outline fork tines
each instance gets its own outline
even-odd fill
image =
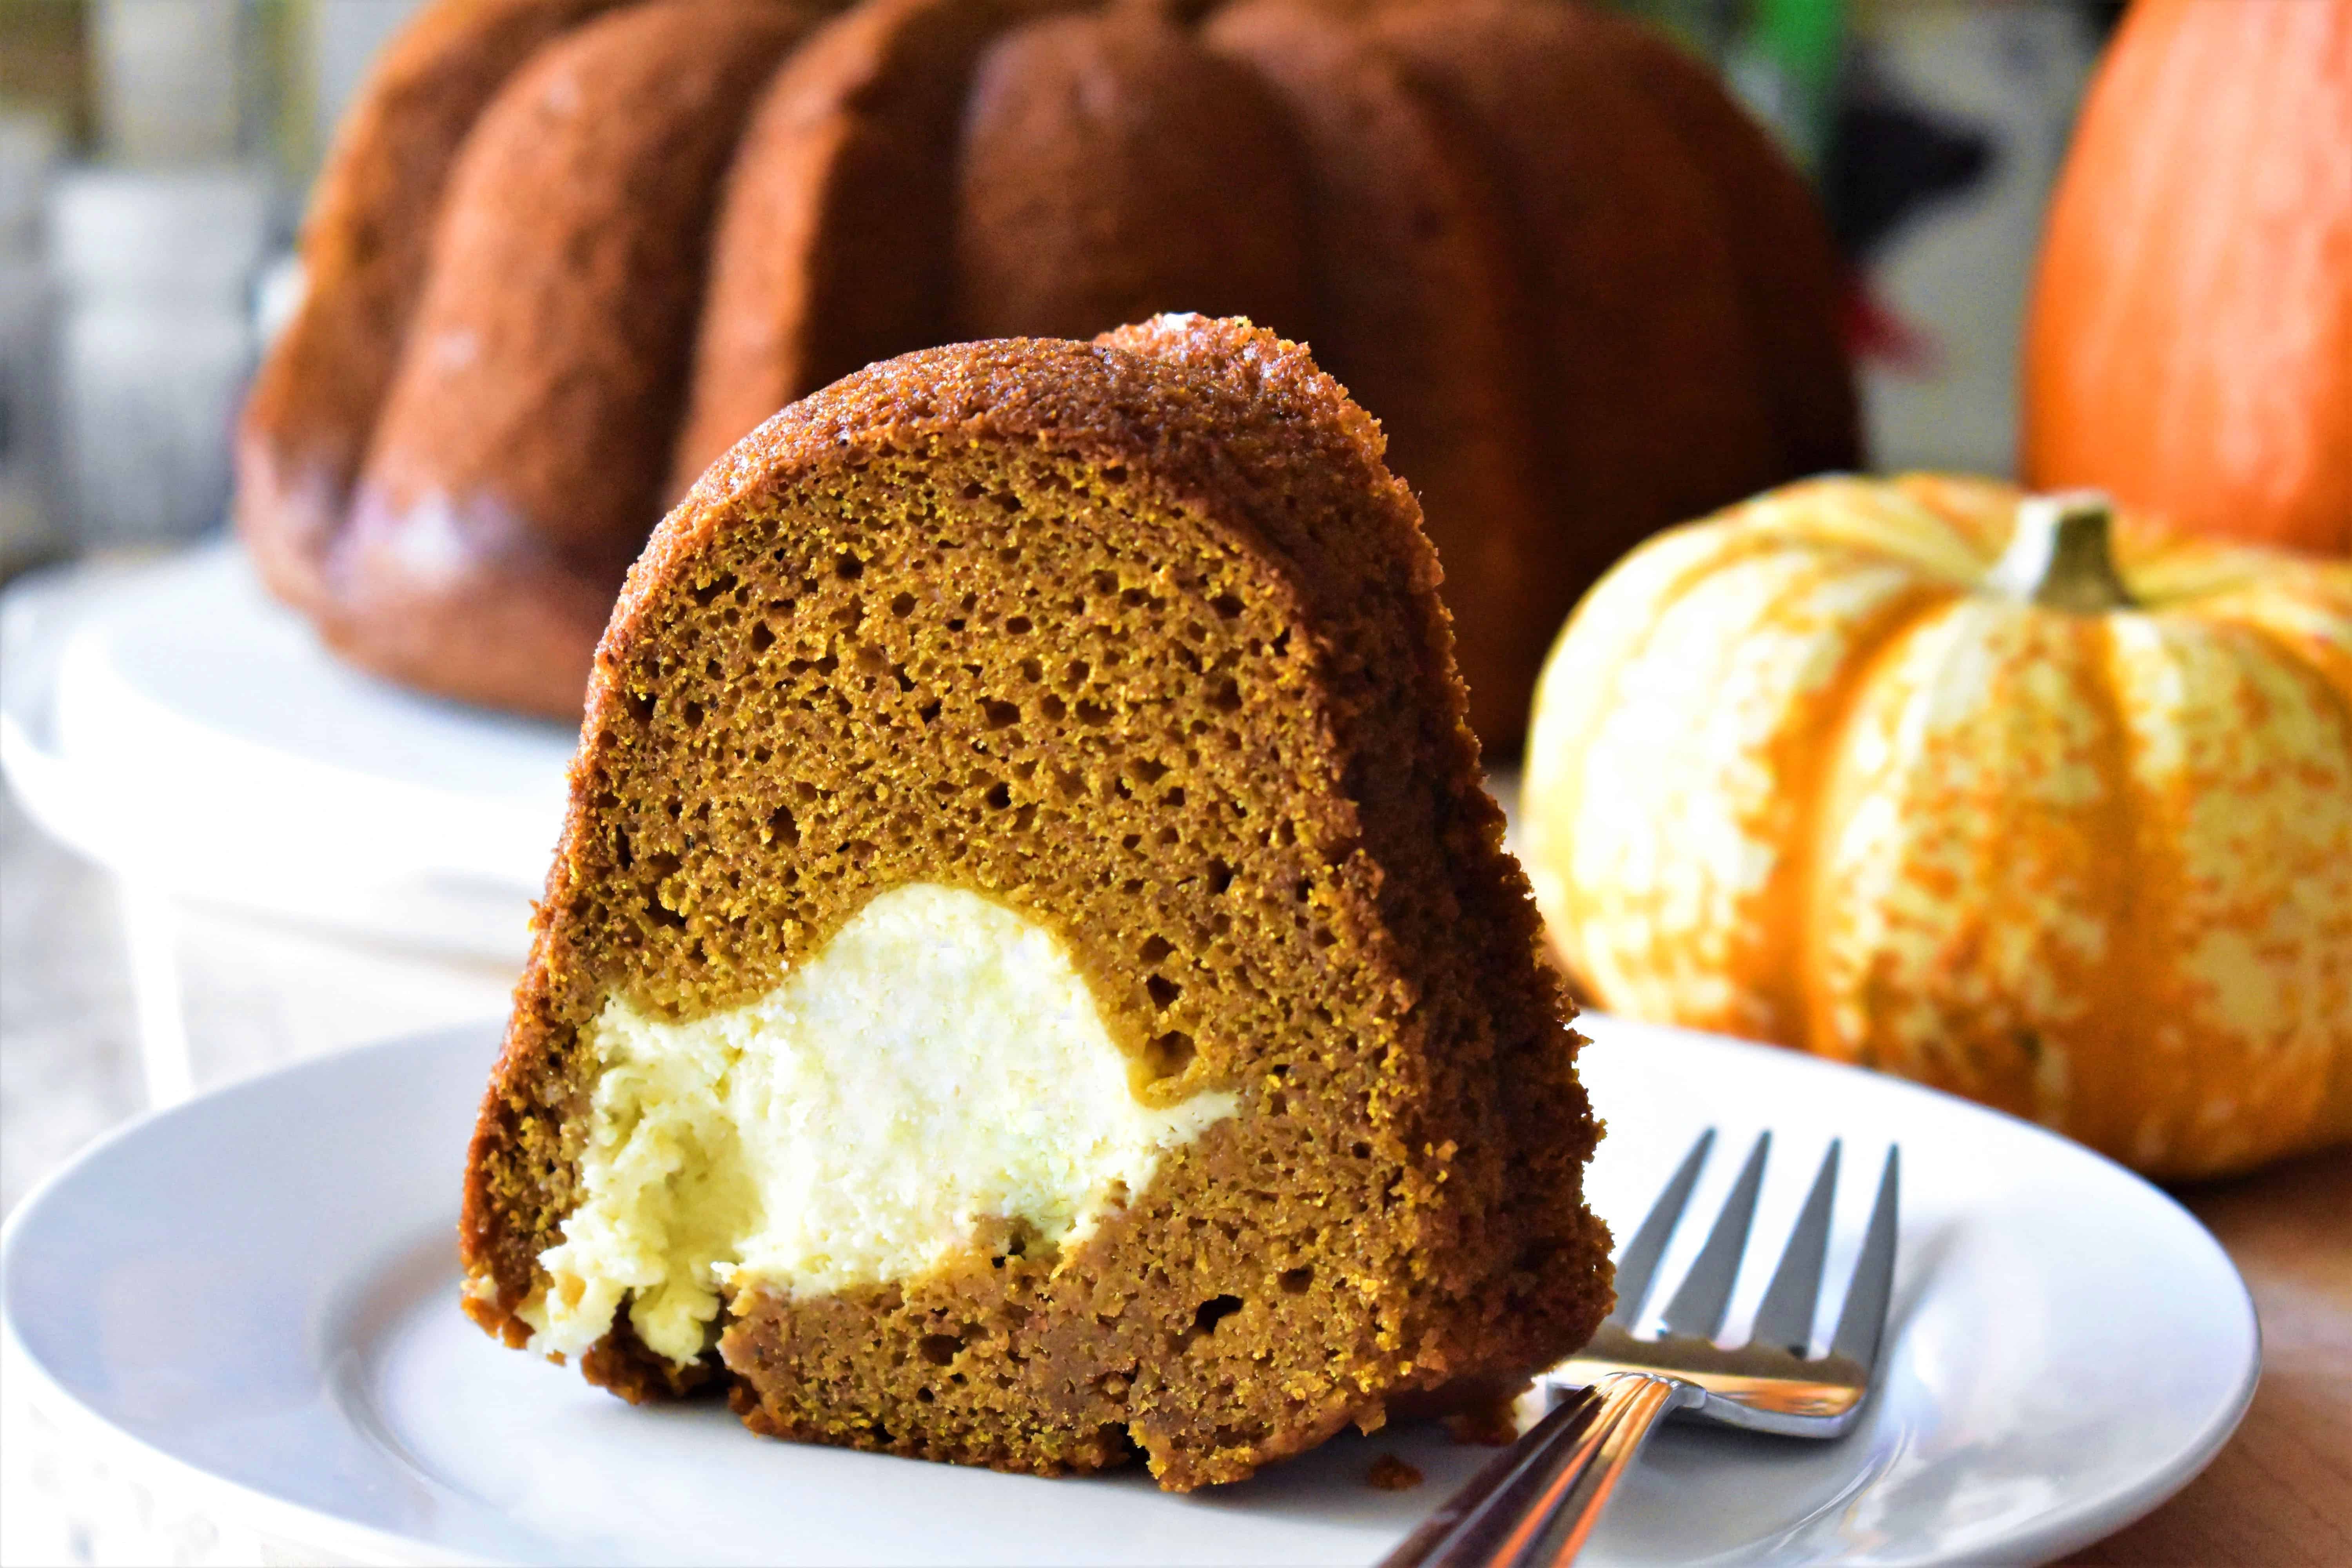
[[[1757,1313],[1748,1343],[1788,1351],[1802,1359],[1809,1351],[1824,1269],[1841,1152],[1840,1142],[1832,1141]],[[1720,1336],[1749,1236],[1771,1141],[1769,1131],[1759,1134],[1694,1263],[1662,1316],[1667,1333],[1713,1341]],[[1891,1295],[1899,1189],[1899,1149],[1890,1146],[1864,1240],[1831,1343],[1831,1352],[1866,1367],[1874,1363]],[[1621,1255],[1616,1271],[1618,1305],[1606,1322],[1631,1334],[1639,1325],[1661,1258],[1679,1225],[1717,1136],[1711,1127],[1698,1137]]]

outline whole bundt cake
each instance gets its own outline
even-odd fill
[[[1166,317],[1087,342],[1022,339],[928,350],[869,367],[793,405],[731,448],[661,525],[628,579],[597,654],[566,826],[469,1160],[463,1228],[468,1314],[512,1344],[566,1357],[633,1402],[722,1381],[745,1424],[767,1435],[1044,1473],[1103,1468],[1141,1453],[1168,1488],[1232,1480],[1417,1398],[1494,1398],[1580,1345],[1611,1306],[1607,1235],[1580,1197],[1597,1129],[1574,1069],[1578,1038],[1468,731],[1433,555],[1410,492],[1383,468],[1380,430],[1297,346],[1240,321]]]
[[[308,297],[260,374],[240,431],[237,519],[266,578],[352,660],[462,700],[572,718],[615,590],[655,521],[713,458],[785,403],[869,363],[936,343],[1017,334],[1082,335],[1169,309],[1246,315],[1298,340],[1385,425],[1391,465],[1419,493],[1444,569],[1475,726],[1491,748],[1516,748],[1542,651],[1582,587],[1648,531],[1791,477],[1857,460],[1853,394],[1835,331],[1836,259],[1801,180],[1701,67],[1637,23],[1566,0],[1244,0],[1220,6],[1170,0],[437,0],[390,47],[338,139],[304,235]]]

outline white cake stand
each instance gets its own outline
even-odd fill
[[[189,1010],[245,1011],[222,1037],[291,1037],[296,1047],[261,1050],[272,1058],[496,1010],[526,948],[529,910],[561,824],[572,731],[425,699],[355,672],[328,656],[303,620],[268,597],[234,544],[219,542],[147,562],[88,563],[31,575],[0,595],[0,767],[29,816],[119,877],[149,1091],[158,1104],[269,1061],[192,1062]],[[229,980],[200,962],[235,948]]]

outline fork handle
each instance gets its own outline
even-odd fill
[[[1676,1380],[1641,1372],[1616,1372],[1565,1399],[1442,1507],[1381,1564],[1381,1568],[1561,1568],[1579,1554],[1616,1484],[1657,1421],[1671,1410],[1697,1401],[1698,1390]]]

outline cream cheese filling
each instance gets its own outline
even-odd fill
[[[607,1331],[625,1298],[635,1332],[654,1352],[680,1363],[700,1355],[725,1294],[751,1282],[801,1297],[921,1276],[1017,1223],[1046,1243],[1072,1244],[1150,1181],[1161,1157],[1235,1110],[1234,1093],[1203,1091],[1166,1109],[1143,1104],[1086,984],[1052,932],[977,893],[918,882],[879,893],[771,992],[747,1004],[687,1022],[663,1022],[612,996],[586,1034],[598,1069],[581,1177],[584,1196],[540,1260],[551,1284],[521,1310],[538,1351],[581,1353]]]

